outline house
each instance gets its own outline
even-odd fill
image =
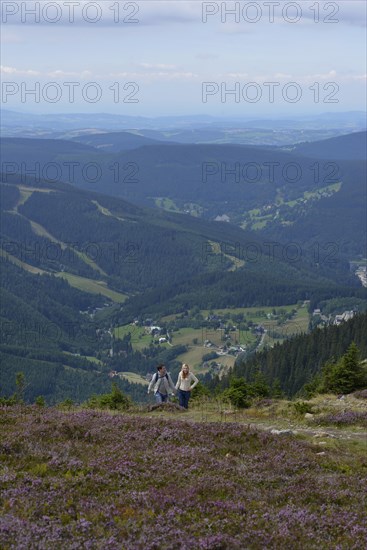
[[[221,222],[230,222],[230,219],[228,215],[225,214],[221,216],[218,215],[214,220],[214,221]]]
[[[367,287],[367,267],[361,266],[359,266],[357,270],[355,272],[356,276],[360,279],[361,282],[364,287]]]
[[[356,313],[352,310],[350,311],[345,311],[341,314],[340,315],[336,315],[334,321],[334,325],[338,325],[353,318],[355,314]]]
[[[161,337],[160,339],[159,337],[159,344],[167,342],[167,339],[165,337]]]

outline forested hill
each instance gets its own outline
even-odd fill
[[[6,138],[1,139],[3,163],[7,170],[6,180],[10,181],[11,173],[16,174],[23,180],[25,175],[38,167],[41,176],[71,183],[77,187],[122,198],[136,204],[184,213],[210,220],[225,219],[240,227],[256,231],[262,236],[296,242],[303,246],[312,247],[316,241],[322,247],[331,242],[335,243],[339,254],[347,260],[364,253],[366,248],[365,213],[366,188],[365,183],[366,157],[366,132],[357,132],[352,134],[317,142],[284,147],[249,146],[228,144],[175,144],[150,140],[145,137],[127,133],[105,134],[77,137],[86,143],[65,140]]]
[[[362,358],[367,358],[367,313],[356,315],[353,319],[344,323],[323,328],[317,328],[309,334],[301,334],[281,344],[276,344],[273,348],[267,349],[256,354],[244,361],[239,357],[230,373],[221,379],[214,379],[210,384],[212,388],[224,388],[229,385],[230,377],[244,377],[248,380],[252,379],[255,374],[259,369],[264,375],[268,383],[278,380],[284,392],[289,396],[294,396],[316,374],[320,372],[322,366],[330,359],[339,359],[346,351],[351,342],[355,342],[361,353]]]
[[[3,263],[1,333],[2,377],[0,385],[10,391],[16,371],[24,371],[33,382],[42,381],[39,392],[54,399],[73,391],[73,397],[79,399],[91,390],[108,384],[108,366],[101,365],[101,359],[109,356],[114,327],[130,323],[138,316],[142,321],[148,317],[158,318],[199,305],[201,309],[294,304],[309,299],[312,303],[338,297],[362,297],[363,289],[346,262],[338,258],[330,264],[325,260],[316,262],[312,252],[280,242],[275,248],[258,238],[257,234],[228,223],[219,223],[177,213],[139,207],[123,200],[84,190],[62,183],[5,175],[1,183],[1,256]]]
[[[366,159],[367,145],[366,139],[367,135],[366,131],[335,137],[320,142],[304,143],[296,145],[293,150],[296,153],[315,158],[341,160],[362,160]]]
[[[334,288],[339,284],[359,287],[359,282],[349,274],[349,266],[337,261],[330,264],[321,261],[316,267],[312,252],[296,250],[295,258],[293,248],[287,258],[285,246],[272,247],[258,239],[254,233],[231,225],[203,220],[190,216],[137,207],[123,200],[79,190],[69,185],[33,182],[6,178],[8,182],[1,185],[2,209],[2,248],[4,252],[35,268],[54,273],[68,273],[97,281],[101,280],[113,290],[129,295],[157,289],[161,291],[168,285],[183,285],[179,293],[185,292],[189,280],[194,280],[188,289],[193,292],[200,286],[217,284],[220,279],[234,280],[228,291],[233,293],[257,282],[257,277],[261,276],[261,292],[250,300],[257,305],[267,284],[272,288],[274,276],[286,286],[310,289],[306,297],[301,293],[299,299],[305,298],[316,288]],[[244,272],[246,283],[241,279],[240,272]]]

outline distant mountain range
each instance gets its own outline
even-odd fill
[[[152,118],[98,113],[94,114],[66,114],[36,115],[3,110],[1,124],[1,132],[4,137],[35,137],[53,139],[70,139],[76,136],[101,132],[107,133],[127,130],[149,138],[161,141],[173,141],[179,143],[222,143],[266,145],[287,145],[307,141],[314,141],[365,129],[366,125],[366,114],[362,112],[338,113],[334,114],[326,113],[319,116],[297,117],[290,119],[277,118],[279,119],[223,118],[203,115],[193,116],[172,116]]]
[[[256,231],[258,235],[284,242],[288,240],[295,241],[302,247],[311,247],[317,242],[321,248],[332,242],[336,245],[337,253],[347,260],[366,253],[366,219],[365,215],[366,193],[365,177],[366,171],[366,132],[358,132],[318,142],[301,144],[290,147],[188,144],[164,143],[133,134],[124,132],[78,136],[77,141],[19,138],[2,138],[1,143],[3,166],[6,173],[21,176],[36,170],[38,178],[69,182],[80,188],[104,193],[127,200],[141,206],[153,206],[210,220],[227,220],[240,227]]]

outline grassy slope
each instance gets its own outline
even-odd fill
[[[127,298],[127,296],[123,294],[113,290],[109,289],[104,281],[96,281],[83,277],[72,274],[65,272],[60,272],[55,274],[57,276],[66,279],[70,285],[83,291],[92,293],[97,294],[101,294],[109,298],[115,302],[120,303],[124,302]]]
[[[146,386],[148,386],[149,382],[143,377],[142,376],[135,373],[127,372],[122,372],[123,377],[131,383],[140,384]]]
[[[65,272],[59,272],[54,275],[64,279],[73,287],[86,292],[96,294],[100,294],[109,298],[116,303],[123,303],[127,298],[128,296],[108,288],[106,283],[103,281],[97,281],[69,273]],[[0,249],[0,256],[29,272],[33,274],[44,274],[48,273],[47,271],[33,266],[16,258]]]
[[[110,289],[104,281],[95,281],[90,279],[66,272],[60,272],[55,275],[63,278],[68,281],[70,285],[83,291],[98,294],[102,294],[117,303],[121,303],[127,299],[127,296],[123,294]],[[67,245],[49,233],[41,224],[29,219],[33,232],[37,236],[45,237],[53,243],[59,244],[62,250],[66,249]],[[51,193],[53,189],[32,189],[19,185],[20,196],[19,200],[13,209],[13,213],[18,213],[18,207],[26,203],[28,199],[32,196],[34,192]],[[31,273],[38,274],[47,273],[47,271],[37,268],[10,255],[1,250],[0,255]],[[86,255],[76,250],[75,252],[80,258],[83,261],[93,269],[99,272],[103,276],[107,275],[93,260]],[[113,216],[107,209],[103,209],[96,201],[94,201],[105,216]]]
[[[55,409],[41,410],[29,407],[1,409],[1,469],[2,499],[0,505],[0,545],[4,550],[13,547],[61,548],[76,547],[180,550],[191,548],[231,550],[269,548],[273,549],[364,548],[367,535],[364,510],[366,499],[366,471],[365,448],[347,440],[334,438],[327,448],[321,445],[321,439],[273,435],[249,427],[247,422],[190,422],[190,412],[179,415],[180,420],[140,415],[115,415],[92,411],[61,412]]]

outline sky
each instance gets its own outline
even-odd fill
[[[313,1],[303,0],[292,2],[284,0],[205,2],[194,0],[143,1],[101,0],[96,2],[76,0],[1,1],[1,108],[32,113],[104,112],[127,115],[151,116],[201,114],[229,117],[266,116],[290,116],[366,109],[366,0]]]

